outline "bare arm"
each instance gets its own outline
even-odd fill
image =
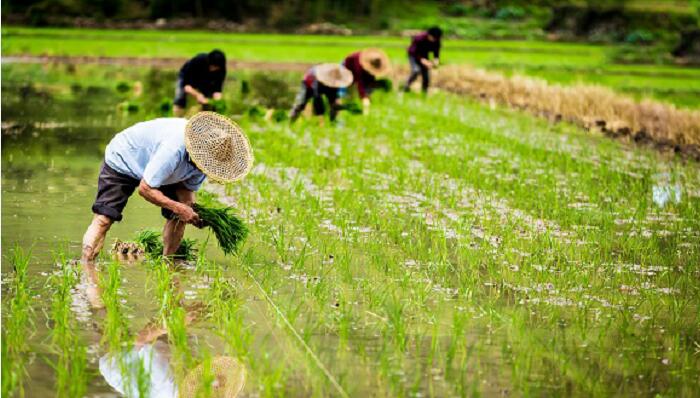
[[[199,91],[190,85],[185,85],[184,87],[184,91],[188,94],[189,94],[197,98],[197,101],[201,103],[208,103],[206,96],[205,96]]]
[[[149,202],[160,207],[170,210],[180,218],[184,222],[195,225],[199,225],[201,223],[199,217],[190,206],[173,200],[164,195],[160,190],[151,187],[143,180],[141,180],[138,189],[140,195]]]

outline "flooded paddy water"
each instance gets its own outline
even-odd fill
[[[2,208],[3,340],[23,343],[8,356],[26,368],[26,377],[19,377],[27,396],[119,396],[105,379],[104,355],[127,352],[143,332],[165,325],[157,345],[167,347],[176,384],[181,385],[195,366],[221,354],[237,358],[248,374],[241,396],[291,396],[656,395],[690,396],[699,387],[700,167],[588,134],[565,124],[555,126],[523,114],[441,94],[428,98],[377,92],[372,115],[366,118],[342,114],[337,125],[320,128],[315,120],[290,125],[263,119],[264,107],[287,109],[299,76],[284,73],[267,80],[236,70],[227,83],[225,111],[245,128],[255,152],[256,166],[243,182],[224,187],[207,183],[206,189],[237,209],[252,230],[239,256],[225,258],[206,231],[188,229],[186,236],[210,242],[198,260],[173,269],[154,261],[115,264],[104,252],[105,310],[92,311],[80,289],[79,269],[71,266],[88,222],[104,147],[115,133],[138,121],[167,114],[175,71],[111,65],[2,65]],[[131,240],[141,228],[161,229],[160,211],[134,194],[123,217],[109,232],[107,246],[115,239]],[[16,300],[22,267],[14,247],[32,253],[25,272],[31,321],[9,323],[22,326],[21,335],[8,340],[7,319],[22,300]],[[655,204],[654,186],[674,186],[680,198]]]

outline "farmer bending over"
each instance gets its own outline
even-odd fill
[[[345,88],[352,84],[353,78],[352,73],[346,68],[340,65],[327,63],[315,66],[308,70],[304,76],[301,87],[290,114],[290,118],[292,122],[296,120],[304,109],[309,101],[313,99],[313,104],[314,114],[321,117],[322,122],[325,111],[325,107],[323,97],[327,98],[330,109],[330,120],[334,121],[338,112],[342,107],[340,104],[338,92],[340,88]]]
[[[179,71],[173,110],[175,116],[183,116],[187,105],[187,95],[193,96],[199,104],[203,105],[208,104],[210,97],[217,100],[220,99],[223,85],[226,75],[226,58],[224,53],[219,50],[214,50],[209,53],[200,53],[185,63]]]
[[[369,114],[370,101],[369,97],[373,89],[377,84],[377,78],[380,78],[388,74],[391,68],[388,57],[382,50],[370,48],[350,54],[343,62],[343,65],[352,72],[354,82],[357,86],[358,93],[362,101],[364,114]]]
[[[97,286],[98,280],[94,262],[103,246],[106,234],[114,222],[122,220],[122,213],[131,194],[137,189],[140,195],[153,204],[161,208],[161,213],[166,220],[163,232],[163,256],[173,255],[179,247],[187,224],[201,227],[201,221],[191,206],[195,200],[195,192],[200,188],[206,177],[217,182],[231,182],[239,179],[247,173],[252,163],[252,157],[247,139],[235,123],[220,115],[210,112],[201,112],[189,120],[178,118],[162,118],[139,123],[117,134],[107,146],[99,174],[96,199],[92,207],[93,219],[83,238],[81,262],[88,280],[87,296],[93,306],[101,308],[100,292]]]
[[[426,94],[429,86],[429,69],[436,68],[439,64],[439,54],[441,43],[442,30],[438,27],[431,27],[428,31],[412,37],[412,42],[408,50],[408,56],[411,69],[410,75],[404,87],[404,91],[409,92],[411,84],[416,80],[419,74],[422,76],[422,91]],[[433,60],[429,60],[429,53],[433,53]]]

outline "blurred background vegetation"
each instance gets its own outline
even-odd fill
[[[266,31],[329,34],[373,34],[378,32],[405,36],[432,25],[440,25],[451,38],[478,39],[558,40],[621,44],[617,61],[627,63],[651,62],[664,63],[672,57],[700,54],[700,0],[446,0],[441,1],[357,0],[351,2],[342,0],[90,0],[10,0],[3,3],[2,18],[5,25],[54,26],[100,28],[161,29],[201,29],[219,31],[258,32]]]

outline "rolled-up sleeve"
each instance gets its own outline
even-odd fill
[[[178,152],[170,148],[164,147],[160,147],[153,155],[144,170],[143,179],[150,187],[157,188],[163,185],[174,172],[182,159]]]

